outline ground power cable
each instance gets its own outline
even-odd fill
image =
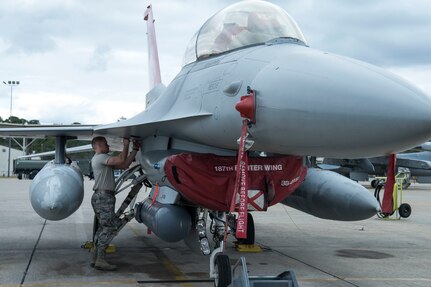
[[[31,263],[37,247],[41,238],[42,234],[47,222],[46,218],[43,224],[42,228],[40,232],[37,240],[33,248],[32,252],[25,270],[23,274],[23,276],[20,285],[21,286],[24,284],[26,277],[27,274]]]
[[[263,244],[256,242],[258,244],[266,249],[277,253],[281,255],[289,258],[296,261],[301,263],[307,266],[317,270],[330,276],[335,278],[352,286],[357,287],[361,287],[358,285],[354,284],[354,283],[347,280],[329,272],[322,269],[318,267],[312,265],[304,261],[291,256],[285,253],[278,250],[272,248]]]

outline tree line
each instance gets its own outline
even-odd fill
[[[33,120],[28,120],[14,116],[10,116],[9,118],[3,119],[0,115],[0,123],[4,123],[19,124],[26,125],[24,124],[36,125],[40,125],[40,121],[39,120],[31,119]]]

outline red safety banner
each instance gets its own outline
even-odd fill
[[[393,196],[395,181],[396,158],[396,154],[391,154],[389,157],[388,169],[387,178],[384,189],[384,194],[382,202],[382,213],[387,214],[392,214],[393,210]]]
[[[239,195],[238,206],[238,216],[236,230],[236,238],[247,238],[247,221],[248,199],[248,157],[247,152],[245,149],[245,142],[247,135],[247,120],[244,120],[240,139],[238,155],[236,177],[234,191],[231,201],[230,212],[234,212],[237,200],[237,195]]]

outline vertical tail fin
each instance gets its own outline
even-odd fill
[[[149,74],[150,86],[151,89],[157,85],[161,83],[161,78],[159,61],[157,44],[155,30],[153,15],[152,11],[152,7],[153,6],[149,5],[146,10],[144,14],[144,20],[147,21],[147,29],[148,51]]]

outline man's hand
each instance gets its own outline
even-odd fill
[[[130,143],[130,140],[127,138],[123,138],[123,146],[128,148]]]
[[[139,140],[135,140],[131,141],[133,142],[133,149],[135,150],[139,150],[141,146],[141,141]]]

